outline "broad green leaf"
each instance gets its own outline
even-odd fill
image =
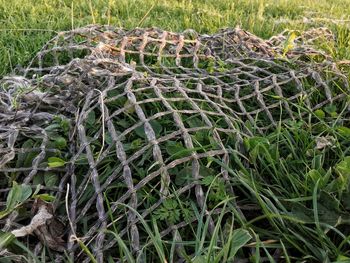
[[[126,129],[127,127],[128,129],[131,125],[127,120],[123,119],[119,120],[118,121],[118,125]]]
[[[307,222],[312,222],[313,220],[313,213],[312,209],[307,208],[302,202],[295,202],[291,204],[291,210],[290,214],[296,219]]]
[[[80,165],[84,165],[88,164],[87,155],[85,154],[80,154],[76,162],[75,163],[75,164]]]
[[[336,105],[332,104],[330,104],[326,106],[325,105],[324,109],[327,113],[331,115],[335,113],[336,113],[337,110]]]
[[[166,152],[171,156],[177,154],[182,151],[186,150],[185,146],[184,148],[181,142],[169,141],[167,141],[166,144]]]
[[[37,153],[35,152],[30,152],[28,153],[27,154],[24,162],[24,166],[27,167],[31,167],[32,165],[33,160],[37,155]]]
[[[70,126],[70,120],[68,119],[62,118],[60,122],[60,126],[63,131],[67,134],[69,130]]]
[[[44,175],[44,181],[46,186],[48,187],[52,187],[57,186],[58,182],[58,177],[55,173],[51,172],[46,172]]]
[[[339,127],[337,129],[340,134],[345,137],[349,138],[350,136],[350,128],[343,126]]]
[[[315,111],[314,114],[320,119],[324,119],[325,117],[325,112],[323,110],[319,109]]]
[[[184,168],[177,173],[175,175],[175,184],[179,186],[185,185],[189,180],[192,176],[192,167],[190,166]]]
[[[171,209],[176,209],[178,205],[177,201],[172,199],[166,199],[165,201],[164,199],[163,205],[166,209],[170,210]]]
[[[31,196],[32,192],[32,190],[30,186],[25,184],[19,185],[15,182],[13,182],[13,186],[8,194],[6,204],[6,210],[1,212],[0,214],[0,218],[1,218],[6,215],[10,212],[19,204],[25,201]]]
[[[150,122],[151,126],[153,129],[155,133],[156,137],[158,137],[163,129],[162,125],[157,121],[155,120],[151,120]]]
[[[42,173],[38,173],[34,176],[33,181],[33,185],[42,185],[44,182],[44,174]]]
[[[60,128],[61,128],[60,124],[56,123],[55,123],[53,124],[52,124],[46,127],[45,130],[46,131],[55,131],[59,129]]]
[[[322,179],[322,176],[319,171],[318,171],[314,169],[310,170],[306,175],[307,175],[307,179],[311,179],[313,183],[314,182],[318,182],[316,181],[319,180],[321,177]]]
[[[154,132],[156,137],[158,137],[160,134],[162,130],[162,126],[161,125],[158,121],[154,120],[149,121],[149,122]],[[145,126],[146,125],[141,125],[135,129],[135,133],[140,137],[146,139]]]
[[[201,144],[206,144],[208,141],[209,136],[210,138],[210,134],[206,131],[196,131],[191,137],[195,140],[193,141],[197,141]],[[196,126],[199,127],[200,127],[200,126]],[[204,125],[200,125],[202,126]]]
[[[65,161],[60,158],[56,157],[49,157],[48,160],[48,166],[52,168],[60,167],[65,165]]]
[[[106,132],[105,135],[105,142],[110,145],[114,142],[113,141],[111,134],[108,132]]]
[[[146,139],[146,135],[144,129],[144,125],[142,125],[140,126],[135,129],[135,133],[140,137],[144,139]]]
[[[205,166],[201,165],[200,168],[200,169],[199,173],[201,177],[213,176],[214,174],[214,170]]]
[[[336,197],[328,192],[322,190],[319,194],[319,203],[327,209],[332,211],[332,213],[335,212],[341,212],[340,206],[340,202],[339,200],[335,198]]]
[[[338,113],[336,112],[331,112],[330,115],[332,118],[337,118],[338,117]]]
[[[55,200],[55,197],[46,193],[44,194],[35,195],[34,198],[37,198],[47,202],[51,202]]]
[[[263,137],[258,137],[258,136],[256,137],[248,138],[244,140],[244,144],[248,150],[251,150],[259,146],[263,146],[268,147],[269,143],[268,139]]]
[[[21,191],[21,195],[19,200],[17,201],[22,202],[23,202],[27,200],[31,195],[32,193],[32,189],[29,185],[23,184],[20,185]]]
[[[66,139],[61,136],[60,136],[56,138],[54,138],[54,143],[56,148],[58,149],[62,149],[66,147],[67,146],[67,142]]]
[[[87,116],[86,121],[89,125],[94,125],[95,123],[95,118],[96,120],[95,113],[92,109],[92,112],[91,110]]]
[[[8,193],[6,205],[6,210],[12,210],[16,205],[22,197],[22,188],[15,182],[13,182],[13,185],[9,193]]]
[[[27,158],[32,155],[34,154],[30,152],[24,152],[26,153],[20,152],[18,154],[18,158],[17,162],[16,167],[20,167],[24,166],[25,163]],[[34,143],[33,140],[29,139],[22,144],[22,148],[30,149],[33,148]]]
[[[231,251],[230,249],[229,261],[233,260],[238,250],[248,243],[252,238],[252,237],[247,230],[243,229],[240,228],[233,231],[232,238]]]
[[[344,189],[342,188],[347,187],[350,177],[350,156],[346,156],[348,157],[345,157],[343,161],[342,161],[336,165],[335,169],[339,176],[337,179],[338,179],[339,183],[339,187],[338,191]]]

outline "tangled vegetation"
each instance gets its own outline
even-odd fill
[[[6,76],[1,80],[0,97],[0,196],[1,200],[0,221],[0,262],[253,262],[349,262],[350,187],[349,122],[349,67],[341,48],[347,35],[324,28],[288,31],[265,40],[239,28],[223,30],[211,35],[200,34],[192,30],[175,33],[154,28],[127,30],[106,26],[90,26],[60,33],[45,44],[26,68],[16,68],[16,76]]]

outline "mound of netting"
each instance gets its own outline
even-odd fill
[[[252,136],[266,134],[287,122],[303,119],[315,120],[313,113],[327,104],[345,104],[345,91],[349,90],[347,81],[327,54],[313,47],[320,41],[332,41],[334,37],[326,28],[316,29],[301,33],[285,32],[266,41],[240,29],[225,29],[214,35],[199,34],[191,30],[176,33],[155,29],[141,29],[127,30],[98,26],[90,26],[60,33],[46,44],[29,65],[16,75],[3,78],[0,91],[0,143],[1,207],[8,213],[2,214],[0,224],[4,232],[11,232],[25,241],[36,256],[41,253],[44,244],[51,252],[50,256],[58,261],[69,256],[76,261],[88,262],[90,258],[81,245],[81,241],[91,251],[98,262],[106,262],[108,258],[119,259],[118,239],[104,230],[113,230],[126,242],[132,252],[141,257],[150,241],[143,222],[156,222],[161,237],[168,240],[189,240],[190,229],[198,222],[198,215],[202,213],[209,224],[208,231],[213,231],[220,208],[215,206],[229,195],[232,208],[243,218],[246,210],[241,210],[237,204],[245,193],[234,187],[227,169],[237,169],[235,158],[240,157],[248,168],[244,140]],[[5,208],[14,180],[19,185],[29,185],[36,194],[36,199],[18,198],[16,209]],[[206,195],[214,179],[218,179],[217,193],[208,201]],[[2,255],[14,253],[9,248]]]

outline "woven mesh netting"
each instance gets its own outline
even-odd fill
[[[51,256],[58,260],[68,256],[77,261],[89,262],[89,258],[75,239],[81,240],[100,263],[110,257],[118,259],[117,238],[103,230],[114,228],[136,256],[146,252],[142,250],[149,241],[141,219],[150,222],[158,219],[161,238],[179,241],[188,234],[198,218],[195,213],[204,213],[209,232],[213,230],[220,210],[214,206],[221,201],[220,195],[208,205],[206,194],[208,187],[204,179],[216,177],[222,182],[224,192],[232,198],[231,207],[242,217],[246,216],[245,211],[239,208],[241,190],[234,187],[227,168],[236,169],[236,163],[232,155],[240,156],[248,168],[243,140],[252,136],[267,134],[283,123],[305,119],[313,122],[312,113],[330,103],[344,105],[348,82],[327,54],[312,47],[319,41],[333,41],[334,35],[325,28],[315,29],[302,33],[285,32],[266,41],[238,28],[223,30],[213,35],[199,34],[191,30],[176,33],[155,29],[135,29],[130,31],[102,26],[90,26],[59,34],[47,43],[28,66],[16,75],[3,78],[0,91],[0,172],[2,183],[1,200],[5,201],[14,180],[19,185],[30,185],[40,198],[33,204],[28,201],[21,209],[7,214],[0,223],[5,232],[30,224],[30,219],[44,211],[49,215],[46,224],[33,230],[36,237],[31,237],[29,246],[35,255],[41,253],[44,243],[51,251]],[[182,214],[176,212],[162,217],[162,208],[172,209],[175,200],[183,200]],[[289,47],[293,34],[293,48]]]

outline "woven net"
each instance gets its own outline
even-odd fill
[[[50,230],[41,230],[41,241],[30,245],[35,253],[40,253],[40,243],[46,243],[59,260],[64,250],[77,261],[90,261],[72,236],[78,237],[92,252],[99,263],[111,256],[117,258],[116,239],[103,230],[115,227],[122,238],[129,241],[131,251],[137,255],[143,254],[142,249],[148,241],[145,237],[145,229],[140,216],[149,223],[153,215],[160,215],[163,206],[171,210],[171,200],[185,200],[187,214],[172,215],[173,219],[164,219],[159,226],[160,236],[179,241],[196,219],[193,209],[204,213],[211,232],[216,222],[214,205],[208,206],[205,194],[209,186],[202,181],[209,177],[217,177],[224,184],[224,192],[233,197],[232,206],[243,218],[246,213],[239,208],[239,192],[232,184],[227,168],[235,169],[235,161],[230,153],[235,152],[245,160],[244,138],[268,133],[283,123],[303,119],[313,120],[311,116],[314,111],[330,103],[344,104],[345,90],[349,89],[347,81],[326,53],[312,47],[319,41],[334,41],[334,35],[326,28],[314,29],[300,34],[287,31],[266,41],[238,28],[223,30],[213,35],[202,35],[190,30],[178,34],[157,29],[135,29],[130,31],[103,26],[91,26],[60,33],[46,44],[29,65],[18,74],[3,78],[0,94],[0,176],[7,182],[2,182],[1,200],[5,200],[9,190],[9,181],[30,185],[34,188],[40,184],[40,195],[45,193],[56,196],[50,211],[67,226],[59,241],[50,237]],[[1,223],[4,231],[29,223],[14,211]]]

